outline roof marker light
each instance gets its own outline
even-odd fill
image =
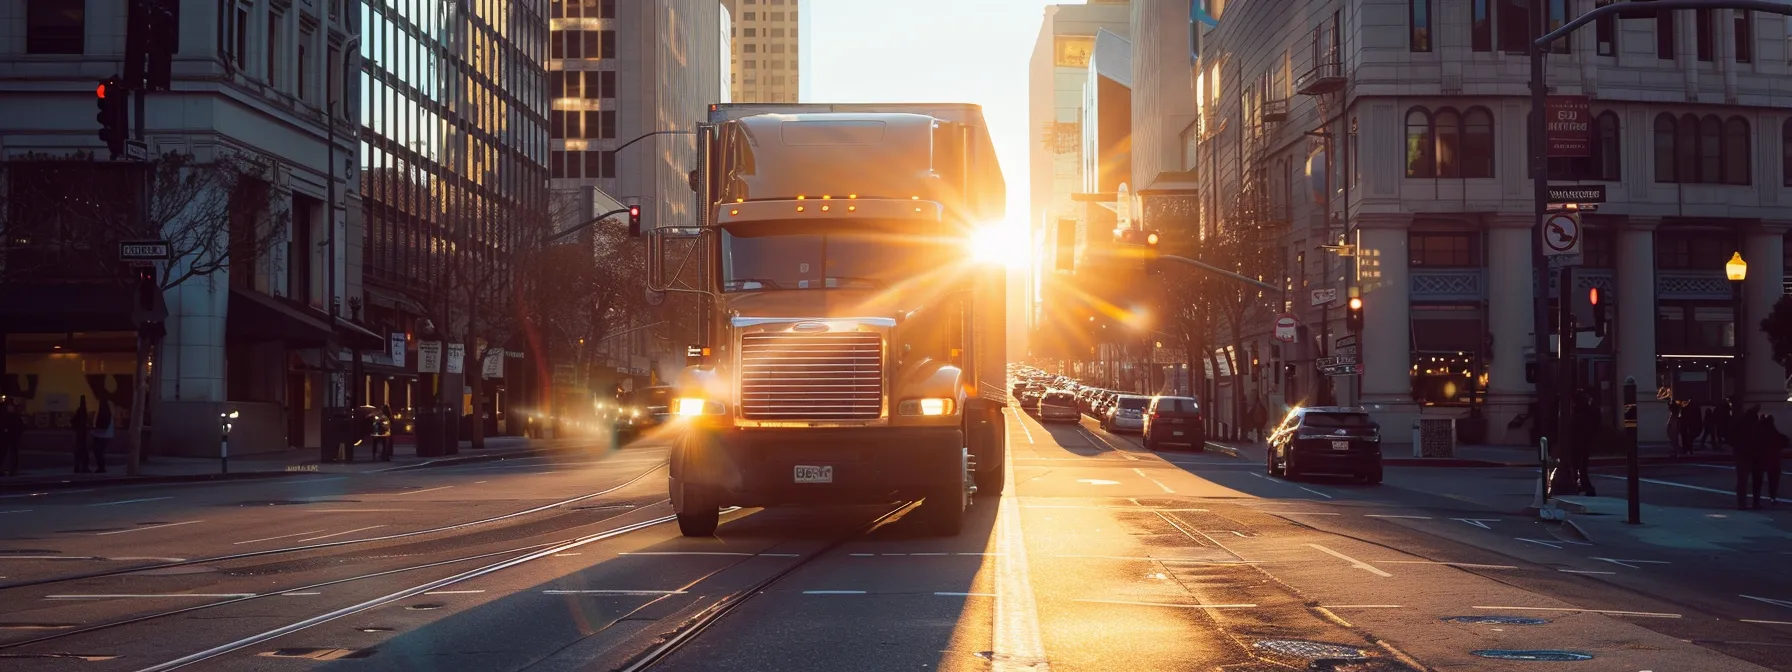
[[[826,212],[830,210],[831,206],[830,206],[825,205],[821,207],[822,212]]]
[[[803,212],[805,211],[805,207],[801,206],[797,206],[796,209],[797,212]]]

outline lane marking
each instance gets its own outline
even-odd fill
[[[172,593],[168,594],[64,594],[48,595],[43,599],[60,600],[114,599],[159,598],[230,598],[253,597],[258,595],[251,593],[217,594]]]
[[[1106,485],[1120,485],[1119,481],[1099,479],[1077,479],[1077,483],[1085,483],[1091,485],[1105,486]]]
[[[1192,604],[1157,602],[1098,599],[1077,599],[1075,602],[1141,606],[1148,606],[1192,609],[1213,608],[1217,609],[1234,608],[1256,608],[1260,605],[1247,603],[1225,604]]]
[[[1792,621],[1779,621],[1769,620],[1747,619],[1739,619],[1740,622],[1759,624],[1778,625],[1792,625]]]
[[[1615,575],[1616,572],[1607,571],[1591,570],[1565,569],[1558,569],[1559,572],[1577,574],[1600,575]]]
[[[851,556],[856,557],[874,557],[877,555],[873,553],[852,553]]]
[[[1682,618],[1682,614],[1648,612],[1575,608],[1533,607],[1501,606],[1472,606],[1473,609],[1492,610],[1545,611],[1562,612],[1576,612],[1597,613],[1605,615],[1614,615],[1659,618]]]
[[[910,556],[949,556],[951,553],[941,552],[919,552],[915,553],[911,553]]]
[[[233,542],[233,545],[247,544],[280,539],[313,534],[324,531],[324,529],[310,531],[290,534],[251,540]]]
[[[557,553],[550,557],[561,557],[578,556],[582,554],[578,552],[569,552],[567,553]]]
[[[1519,568],[1515,566],[1507,565],[1481,564],[1461,562],[1433,561],[1390,560],[1392,561],[1372,561],[1378,564],[1400,564],[1423,565],[1440,565],[1461,568],[1514,570]]]
[[[810,595],[860,595],[867,594],[867,591],[859,590],[804,590],[801,594]]]
[[[1395,608],[1403,608],[1402,605],[1382,604],[1348,604],[1346,605],[1325,605],[1321,608],[1338,609],[1372,609]]]
[[[1494,522],[1498,522],[1502,519],[1485,519],[1463,518],[1455,518],[1451,519],[1484,529],[1492,529],[1485,523]]]
[[[1142,459],[1130,453],[1130,451],[1123,450],[1106,440],[1095,435],[1094,432],[1083,426],[1079,423],[1078,428],[1085,440],[1091,447],[1100,448],[1104,446],[1096,445],[1095,441],[1099,439],[1103,445],[1104,444],[1108,450],[1117,453],[1127,460],[1136,461]]]
[[[186,525],[204,522],[203,520],[196,520],[192,521],[187,521],[146,526],[123,530],[96,533],[96,536],[103,536],[121,534],[169,527]]]
[[[487,591],[480,589],[482,590],[458,590],[436,591],[428,591],[422,594],[427,595],[452,595],[475,594],[479,594]]]
[[[388,493],[392,496],[403,496],[449,489],[456,486],[451,485],[412,491],[397,493]]]
[[[278,594],[282,596],[312,596],[321,595],[321,592],[287,592]]]
[[[1262,512],[1271,515],[1307,515],[1330,516],[1339,516],[1339,513],[1325,512],[1302,512],[1294,511],[1292,512]]]
[[[1021,524],[1020,503],[1015,480],[1014,451],[1004,451],[1004,493],[998,502],[997,534],[995,551],[1000,553],[994,565],[996,594],[994,598],[992,644],[992,672],[1049,672],[1050,665],[1046,658]]]
[[[1012,408],[1006,408],[1015,419],[1015,424],[1021,428],[1029,444],[1034,444],[1036,443],[1030,431],[1022,419],[1022,414],[1013,410]]]
[[[1307,543],[1305,545],[1345,561],[1355,568],[1360,569],[1385,578],[1392,578],[1391,574],[1373,566],[1350,557],[1339,552],[1317,544]]]
[[[1141,477],[1155,484],[1159,487],[1166,493],[1174,494],[1175,491],[1165,484],[1148,475],[1140,468],[1133,468],[1132,470]]]
[[[167,500],[175,498],[172,496],[135,499],[89,504],[88,507],[95,507],[110,506],[137,503]]]
[[[107,559],[94,556],[74,556],[52,555],[8,555],[0,554],[0,560],[92,560]]]
[[[1740,597],[1786,608],[1792,608],[1792,601],[1746,595],[1739,595]]]
[[[1300,489],[1326,498],[1327,499],[1333,499],[1333,496],[1325,493],[1307,488],[1303,486],[1295,486]]]
[[[358,532],[384,527],[386,525],[374,525],[366,527],[349,530],[342,532],[303,539],[299,539],[296,543],[300,543],[341,536]]]
[[[1639,478],[1638,481],[1672,487],[1677,487],[1692,490],[1729,496],[1735,496],[1734,490],[1725,490],[1691,485],[1658,479],[1644,478]],[[1606,474],[1593,474],[1604,478],[1615,479],[1623,479],[1626,477]],[[1792,503],[1792,501],[1784,498],[1769,498],[1774,501]]]
[[[1058,554],[1050,557],[1069,559],[1094,559],[1128,561],[1163,562],[1207,564],[1265,564],[1260,561],[1236,560],[1217,560],[1186,558],[1166,558],[1143,556],[1118,556],[1067,554]]]
[[[620,552],[616,555],[627,556],[724,556],[747,557],[800,557],[799,554],[787,553],[761,553],[739,552],[703,551],[648,551],[644,552]]]
[[[1365,517],[1377,518],[1400,519],[1432,520],[1432,518],[1428,516],[1404,515],[1378,514],[1365,514]]]
[[[611,590],[593,589],[591,590],[543,590],[542,594],[553,595],[610,595],[633,596],[649,596],[682,595],[687,593],[683,590]]]
[[[932,594],[936,596],[955,597],[996,597],[995,593],[956,592],[955,592],[935,592]]]
[[[1640,569],[1642,568],[1632,563],[1655,564],[1663,565],[1672,563],[1667,561],[1626,559],[1617,559],[1594,556],[1590,556],[1591,559],[1603,561],[1633,569]]]
[[[1556,542],[1552,541],[1547,541],[1525,538],[1514,538],[1517,540],[1544,546],[1559,550],[1563,547]]]

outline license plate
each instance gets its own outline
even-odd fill
[[[1331,440],[1331,446],[1333,450],[1348,450],[1350,446],[1349,441],[1345,440]]]
[[[794,469],[794,482],[799,483],[832,483],[834,469],[832,465],[822,466],[798,465]]]
[[[1173,436],[1178,437],[1184,436],[1184,432],[1180,431],[1173,431]]]

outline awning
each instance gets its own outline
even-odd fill
[[[320,347],[326,343],[331,332],[326,315],[286,299],[251,290],[233,287],[230,291],[226,329],[227,339],[246,342],[281,342],[290,346],[309,347]]]
[[[132,319],[132,294],[126,288],[110,284],[65,284],[19,285],[8,284],[0,288],[0,324],[6,325],[1,331],[16,333],[60,333],[90,331],[133,331],[137,328]]]
[[[356,351],[373,350],[386,350],[389,346],[389,342],[386,337],[377,334],[360,325],[339,317],[336,322],[339,339],[342,344]]]
[[[368,304],[387,308],[416,315],[422,315],[424,311],[420,304],[401,292],[382,289],[371,285],[366,285],[363,290]]]

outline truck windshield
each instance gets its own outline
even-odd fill
[[[780,230],[767,233],[722,233],[722,288],[724,292],[845,288],[876,289],[923,274],[947,261],[947,246],[940,241],[900,233],[860,231],[797,232]]]

